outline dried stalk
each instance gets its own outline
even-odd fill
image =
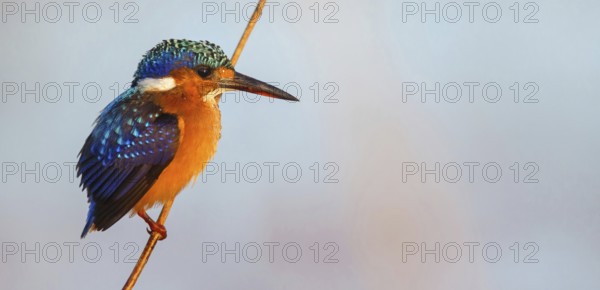
[[[160,233],[152,232],[144,249],[138,261],[126,283],[122,289],[127,290],[133,289],[133,288],[143,269],[148,261],[151,254],[156,244],[160,237]],[[165,203],[157,221],[158,224],[164,225],[169,213],[173,203],[173,200],[170,200],[166,203]]]
[[[256,8],[244,32],[232,57],[231,62],[235,66],[238,60],[253,29],[256,23],[259,20],[266,2],[266,0],[259,0]]]

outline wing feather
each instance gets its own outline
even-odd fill
[[[131,88],[116,99],[101,113],[92,132],[86,141],[81,151],[77,168],[81,181],[82,188],[87,191],[88,200],[90,204],[88,217],[82,234],[82,238],[92,229],[103,231],[109,228],[131,210],[156,181],[160,174],[172,160],[179,145],[179,135],[178,120],[176,116],[164,113],[160,107],[147,99],[134,88]]]

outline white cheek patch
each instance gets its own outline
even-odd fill
[[[203,96],[203,100],[204,102],[213,103],[215,102],[215,97],[228,91],[227,89],[219,88],[218,88],[209,92],[207,95]]]
[[[151,91],[158,92],[167,91],[175,88],[176,84],[175,80],[171,77],[166,77],[162,78],[147,78],[143,79],[138,82],[138,86],[142,93],[147,91]]]

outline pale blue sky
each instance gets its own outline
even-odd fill
[[[496,23],[489,2],[477,2],[470,24],[467,5],[458,1],[462,16],[453,24],[455,7],[440,1],[439,24],[432,13],[421,18],[421,1],[396,1],[280,2],[272,2],[271,21],[259,21],[236,68],[251,77],[300,90],[301,103],[250,101],[252,95],[237,103],[230,94],[222,105],[223,131],[212,175],[206,175],[178,196],[167,224],[169,239],[160,242],[139,282],[139,289],[384,289],[594,289],[600,282],[598,166],[600,142],[597,132],[600,35],[598,31],[600,6],[596,1],[548,1],[528,2],[496,1],[502,12]],[[0,286],[7,289],[108,289],[121,287],[134,265],[122,261],[147,239],[142,220],[125,218],[109,230],[79,239],[87,210],[86,198],[69,172],[98,112],[128,83],[143,53],[165,38],[206,39],[221,45],[230,55],[244,28],[243,14],[236,19],[250,1],[240,1],[240,10],[224,15],[222,8],[236,9],[233,3],[172,1],[119,2],[99,1],[100,17],[84,3],[74,7],[73,24],[68,19],[68,8],[61,4],[61,16],[55,24],[54,8],[40,1],[40,23],[5,1],[2,11],[0,57],[2,97],[0,101],[2,182],[0,186]],[[434,250],[436,241],[442,247],[461,244],[462,259],[450,264],[441,248],[440,264],[433,261],[436,256],[407,255],[407,244]],[[220,253],[206,256],[210,244],[235,249],[236,242],[248,250],[256,243],[262,246],[262,257],[256,264],[245,260],[255,252],[243,252],[240,264],[230,254],[222,264]],[[296,264],[283,259],[282,246],[295,242],[304,252]],[[481,252],[483,246],[495,242],[502,250],[502,256],[493,264]],[[337,246],[336,263],[322,263],[334,248],[323,248],[327,242]],[[279,243],[273,264],[268,260],[267,242]],[[439,104],[431,92],[421,102],[421,89],[433,90],[440,83]],[[439,184],[434,173],[421,177],[422,169],[433,169],[440,163]],[[480,243],[470,264],[466,243]],[[455,97],[457,84],[463,95],[455,104],[444,99]],[[73,262],[69,261],[68,243],[76,243]],[[314,263],[314,242],[319,242],[319,263]],[[36,264],[34,254],[20,255],[27,249],[42,255]],[[497,102],[490,102],[498,86],[502,92]],[[415,85],[420,90],[412,95],[403,90]],[[415,163],[420,170],[411,176],[407,170]],[[469,166],[475,163],[473,181],[469,182]],[[492,182],[497,167],[503,171],[497,182]],[[471,83],[475,92],[472,102],[467,99]],[[95,264],[94,246],[103,251]],[[529,253],[538,263],[523,263]],[[434,9],[435,1],[427,1],[425,8]],[[56,257],[54,246],[58,245],[63,254]],[[419,7],[413,16],[404,9]],[[269,166],[273,166],[273,183],[269,179]],[[456,178],[456,163],[462,175]]]

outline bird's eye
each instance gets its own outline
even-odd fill
[[[200,66],[196,68],[197,73],[200,77],[205,78],[211,75],[213,69],[207,66]]]

